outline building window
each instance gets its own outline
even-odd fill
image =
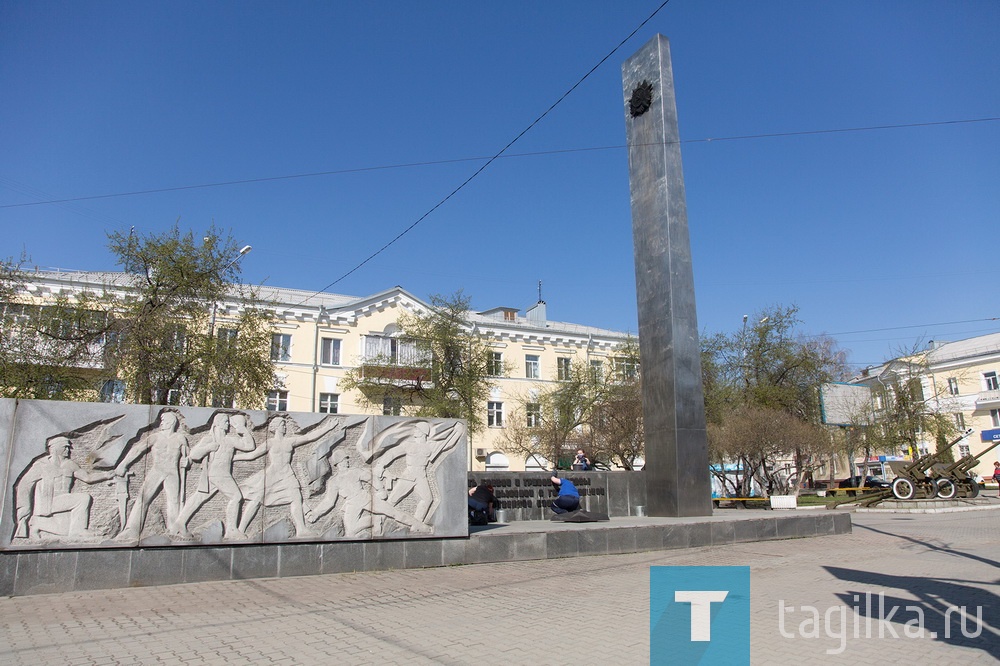
[[[638,364],[632,359],[624,357],[619,357],[615,359],[615,364],[620,380],[627,381],[632,381],[636,379],[638,375]]]
[[[567,381],[571,379],[571,359],[566,357],[559,357],[557,360],[557,379],[561,381]]]
[[[958,382],[957,378],[952,377],[948,379],[948,393],[951,395],[959,395],[959,389]]]
[[[527,355],[525,358],[525,377],[531,379],[540,379],[540,361],[538,355]]]
[[[329,393],[319,393],[319,412],[330,414],[337,414],[339,407],[339,394]]]
[[[238,331],[232,328],[220,328],[217,332],[217,347],[220,352],[225,352],[235,348]]]
[[[542,472],[550,469],[550,462],[544,457],[538,454],[530,454],[525,459],[525,471],[532,472]]]
[[[364,342],[364,351],[365,361],[370,363],[412,366],[426,366],[430,360],[428,353],[424,350],[419,348],[415,341],[401,338],[375,335],[367,335]]]
[[[340,358],[341,352],[341,339],[323,338],[321,342],[321,365],[336,366],[341,364]]]
[[[501,352],[490,352],[487,368],[487,374],[491,376],[501,376],[503,373],[503,356]]]
[[[100,391],[100,401],[106,403],[116,403],[120,404],[125,402],[125,384],[120,380],[115,379],[113,380],[106,380],[103,384]]]
[[[277,333],[272,335],[270,357],[272,361],[290,361],[291,335]]]
[[[225,393],[219,393],[213,394],[212,403],[212,408],[233,408],[235,402],[233,394],[223,392]]]
[[[493,427],[503,427],[503,403],[491,401],[488,404],[488,426]]]
[[[959,430],[964,431],[966,428],[965,421],[963,413],[955,413],[954,418],[956,426]]]
[[[184,326],[172,326],[166,332],[163,344],[163,349],[173,351],[183,352],[186,345],[186,330]]]
[[[509,468],[509,461],[506,455],[500,452],[495,452],[488,455],[485,462],[486,470],[491,471],[507,471]]]
[[[526,413],[526,425],[530,428],[539,427],[541,424],[541,408],[539,403],[527,403],[525,407]]]
[[[402,407],[402,403],[400,397],[386,396],[383,400],[383,415],[392,416],[397,416],[401,415]]]
[[[590,366],[591,378],[595,381],[600,382],[603,378],[603,360],[590,360]]]
[[[993,427],[1000,427],[1000,409],[990,409],[990,415],[992,422]]]
[[[996,390],[1000,389],[1000,383],[998,380],[997,372],[993,371],[983,373],[983,377],[985,385],[985,390]]]
[[[181,405],[182,394],[180,389],[172,388],[167,391],[167,395],[166,400],[164,404],[173,406],[177,406]]]
[[[275,390],[268,393],[266,409],[269,411],[288,411],[288,390]]]

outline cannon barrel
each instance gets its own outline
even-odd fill
[[[957,470],[963,472],[969,471],[975,467],[983,456],[990,451],[1000,445],[1000,439],[976,455],[967,455],[943,469],[945,474],[949,474]]]
[[[900,473],[902,475],[922,474],[936,463],[942,455],[971,434],[974,431],[970,428],[964,431],[961,435],[950,442],[940,450],[934,453],[930,453],[920,456],[913,461],[907,464],[901,468]]]

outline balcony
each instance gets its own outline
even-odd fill
[[[992,406],[1000,406],[1000,389],[993,389],[995,390],[982,391],[977,395],[976,404],[977,409],[981,407]]]
[[[386,380],[393,385],[404,385],[415,384],[419,385],[430,384],[431,380],[431,368],[426,366],[389,364],[382,362],[366,362],[361,365],[362,376],[368,379]]]

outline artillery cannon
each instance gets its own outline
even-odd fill
[[[1000,439],[976,455],[968,455],[949,465],[936,465],[931,469],[938,487],[938,496],[943,499],[950,499],[961,493],[963,497],[970,498],[978,497],[980,490],[980,486],[973,476],[968,473],[976,467],[983,456],[990,451],[1000,445]]]
[[[939,495],[947,499],[954,497],[957,491],[953,477],[944,475],[939,467],[945,464],[941,459],[945,453],[973,432],[971,428],[936,452],[923,455],[908,463],[898,466],[893,465],[892,468],[896,476],[892,483],[892,493],[895,498],[902,500],[910,500],[919,496],[926,499],[933,499]]]

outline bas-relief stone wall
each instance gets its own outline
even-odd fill
[[[0,453],[3,494],[0,515],[0,549],[107,548],[314,541],[429,538],[467,536],[465,453],[468,439],[463,421],[392,417],[260,412],[218,409],[61,402],[0,400]]]

